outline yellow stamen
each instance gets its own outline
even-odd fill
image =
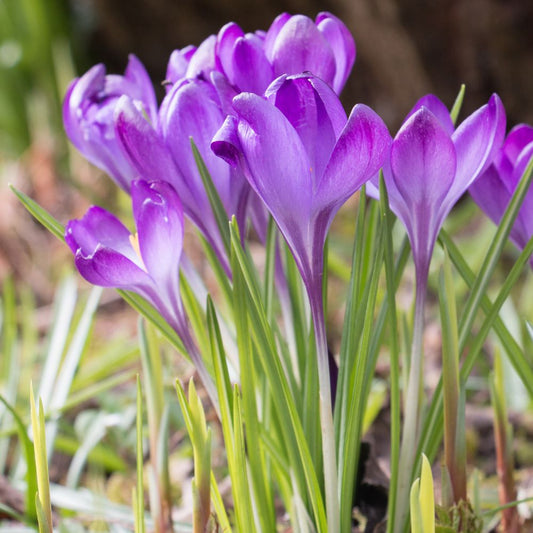
[[[143,268],[146,270],[146,268],[144,264],[144,262],[141,255],[139,241],[138,237],[138,233],[137,232],[134,234],[130,234],[129,237],[130,243],[138,257]]]

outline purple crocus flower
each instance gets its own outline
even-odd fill
[[[494,94],[488,103],[473,113],[455,130],[448,110],[436,96],[428,95],[417,103],[393,140],[389,160],[383,170],[391,209],[403,223],[407,231],[411,245],[416,273],[415,309],[409,375],[405,395],[405,415],[400,456],[396,504],[395,532],[403,531],[406,518],[409,489],[419,436],[420,412],[420,392],[422,388],[423,366],[422,342],[424,325],[424,313],[429,265],[438,233],[447,215],[460,197],[491,162],[505,135],[505,113],[500,99]],[[367,191],[373,196],[378,196],[377,181],[374,177],[374,183],[369,183]]]
[[[228,23],[219,32],[217,36],[210,36],[196,49],[189,47],[173,52],[167,71],[167,79],[174,84],[184,78],[199,76],[207,79],[212,72],[222,73],[237,92],[251,92],[262,95],[272,80],[283,74],[296,74],[308,71],[321,78],[333,88],[336,92],[340,93],[353,66],[356,53],[354,40],[346,26],[336,17],[330,13],[322,12],[317,17],[315,21],[303,15],[290,15],[285,12],[276,18],[267,32],[246,33],[235,23]]]
[[[405,226],[410,240],[419,282],[426,279],[435,242],[442,224],[454,205],[492,160],[505,135],[505,111],[498,95],[493,95],[487,103],[466,119],[455,130],[448,110],[436,96],[429,95],[419,100],[398,132],[392,144],[389,162],[384,166],[384,176],[391,208]],[[368,187],[369,195],[378,197],[378,183],[376,177]]]
[[[523,124],[513,127],[503,145],[496,155],[492,163],[479,178],[470,186],[469,191],[475,201],[495,224],[499,223],[524,172],[533,155],[533,127]],[[533,189],[530,188],[520,209],[510,234],[511,240],[520,248],[524,248],[533,234]],[[533,255],[529,262],[533,269]]]
[[[329,226],[339,208],[382,164],[388,151],[390,136],[382,120],[370,109],[363,105],[355,106],[348,120],[337,95],[322,81],[308,73],[294,76],[282,76],[269,87],[264,98],[251,93],[242,93],[233,99],[235,116],[229,116],[215,137],[212,145],[216,154],[242,169],[252,187],[263,201],[276,221],[294,254],[304,279],[310,284],[318,283],[322,272],[322,251]]]
[[[315,331],[316,351],[320,393],[319,399],[328,529],[339,532],[338,516],[337,473],[327,346],[322,294],[323,252],[327,231],[338,209],[354,192],[380,168],[384,161],[390,145],[390,135],[382,120],[370,109],[363,105],[355,106],[348,119],[336,94],[325,82],[309,74],[292,76],[282,76],[272,83],[263,97],[252,93],[243,93],[233,98],[234,116],[229,116],[215,137],[212,145],[215,153],[242,169],[251,186],[263,201],[275,220],[293,253],[307,290]]]
[[[338,95],[341,92],[355,61],[356,51],[354,40],[346,26],[336,17],[330,13],[320,12],[314,22],[306,16],[300,15],[291,16],[286,13],[279,15],[272,24],[265,36],[265,54],[272,66],[274,77],[284,74],[297,74],[305,71],[309,71],[330,85]]]
[[[139,294],[152,304],[178,333],[184,336],[187,328],[179,294],[179,269],[183,238],[183,214],[180,200],[172,186],[165,182],[149,182],[136,180],[131,183],[132,206],[137,232],[134,236],[113,214],[97,206],[91,207],[82,219],[70,221],[66,226],[65,239],[75,256],[75,263],[81,275],[92,284],[132,291]]]
[[[196,367],[214,405],[218,409],[217,397],[212,380],[191,335],[179,292],[179,272],[182,253],[184,228],[181,202],[176,192],[170,184],[160,181],[147,182],[142,180],[134,180],[131,185],[133,213],[137,231],[134,235],[111,213],[97,206],[91,207],[82,219],[70,221],[66,226],[65,239],[75,256],[75,264],[81,275],[92,284],[136,292],[154,306],[180,337],[192,361]]]
[[[186,214],[204,234],[222,260],[226,263],[224,247],[201,177],[194,159],[190,141],[192,137],[206,164],[229,218],[234,214],[241,222],[245,215],[248,186],[240,172],[215,156],[210,149],[211,139],[223,122],[225,117],[216,91],[212,85],[200,79],[192,79],[183,81],[173,86],[161,105],[157,129],[153,126],[128,98],[123,97],[117,106],[116,119],[116,135],[131,164],[138,174],[148,180],[163,179],[171,183],[179,193]]]
[[[93,67],[81,77],[74,80],[68,88],[63,105],[63,119],[66,132],[70,140],[83,155],[92,163],[109,174],[124,190],[128,191],[132,180],[137,177],[135,171],[122,151],[115,135],[114,124],[114,112],[117,102],[122,95],[127,95],[135,106],[155,125],[157,121],[157,103],[153,87],[144,66],[134,55],[130,55],[128,64],[124,76],[114,75],[106,75],[105,65],[99,64]]]

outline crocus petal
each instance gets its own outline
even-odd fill
[[[511,164],[514,166],[523,149],[533,141],[533,127],[525,124],[519,124],[512,129],[507,136],[503,148],[503,152]]]
[[[211,35],[203,41],[191,58],[185,76],[187,78],[195,78],[199,76],[207,77],[210,71],[217,70],[215,48],[216,44],[216,35]]]
[[[351,34],[343,23],[336,17],[330,13],[322,12],[317,17],[316,22],[318,30],[322,33],[332,49],[336,64],[336,72],[333,81],[332,86],[336,93],[340,93],[346,82],[355,61],[356,53],[356,49],[354,40]]]
[[[233,112],[233,98],[239,93],[230,83],[226,76],[220,72],[214,70],[210,75],[211,82],[217,92],[221,109],[224,115],[231,115]]]
[[[270,103],[257,95],[250,93],[243,93],[234,99],[234,107],[240,121],[238,127],[238,134],[250,174],[249,179],[252,186],[265,202],[275,217],[277,213],[297,220],[302,217],[308,217],[311,205],[312,179],[308,161],[303,144],[293,127],[280,111]]]
[[[460,197],[480,174],[491,162],[496,152],[502,145],[505,135],[506,118],[502,102],[497,95],[493,95],[487,104],[479,109],[467,118],[457,129],[452,136],[457,156],[457,172],[452,185],[441,208],[443,212],[447,213]]]
[[[346,124],[335,146],[315,194],[316,203],[323,209],[327,206],[333,209],[341,206],[346,200],[381,168],[388,156],[392,140],[387,128],[382,120],[375,112],[365,105],[359,104],[354,107]]]
[[[245,35],[240,26],[233,22],[230,22],[222,27],[217,36],[215,49],[216,59],[220,69],[233,82],[234,76],[233,53],[236,41]]]
[[[302,15],[295,15],[288,20],[279,33],[275,41],[270,59],[272,64],[275,77],[284,74],[297,74],[308,70],[331,85],[335,77],[335,60],[332,50],[323,35],[317,28],[312,20]]]
[[[210,147],[213,136],[223,123],[224,118],[215,89],[208,83],[201,80],[190,80],[167,95],[169,102],[163,125],[163,134],[174,161],[181,173],[187,179],[185,183],[200,210],[209,209],[209,202],[200,177],[191,147],[190,138],[192,137],[210,173],[219,194],[226,208],[230,203],[229,178],[229,169],[226,163],[222,161],[213,154]]]
[[[122,96],[116,107],[115,126],[116,134],[124,150],[137,172],[137,176],[149,181],[162,179],[174,183],[178,180],[177,171],[169,153],[162,140],[152,126],[127,96]]]
[[[197,49],[196,47],[190,45],[180,50],[175,50],[171,53],[167,67],[166,74],[166,81],[173,84],[179,81],[185,77],[190,61]],[[166,84],[167,90],[170,90],[171,85]]]
[[[229,115],[214,136],[211,145],[213,152],[232,166],[236,166],[243,163],[243,150],[238,133],[238,118],[232,115]]]
[[[83,277],[89,282],[95,285],[130,290],[137,290],[138,286],[147,285],[151,285],[151,280],[147,273],[138,266],[123,255],[109,248],[101,247],[97,247],[95,251],[90,255],[86,256],[79,250],[75,256],[75,263],[78,270]]]
[[[498,172],[492,164],[470,187],[469,191],[475,201],[496,225],[498,225],[510,199],[510,193],[504,182],[500,178]]]
[[[103,209],[97,206],[92,206],[82,218],[78,220],[71,220],[67,225],[65,233],[65,239],[74,254],[79,250],[86,256],[91,256],[99,245],[112,249],[128,258],[132,261],[140,264],[140,260],[133,249],[130,242],[130,232],[114,215]]]
[[[394,182],[403,200],[403,206],[398,214],[406,227],[410,239],[417,275],[426,278],[433,249],[441,223],[439,216],[442,202],[453,182],[456,169],[456,158],[454,144],[434,114],[422,107],[404,123],[393,142],[391,150],[391,168]]]
[[[449,111],[442,101],[436,96],[432,94],[428,94],[419,99],[408,114],[404,122],[408,120],[412,115],[422,107],[424,107],[434,114],[439,121],[446,132],[451,136],[455,130]]]
[[[456,158],[454,146],[450,138],[433,113],[422,107],[405,122],[395,138],[391,152],[391,168],[397,188],[407,205],[416,206],[426,206],[429,211],[437,209],[441,202],[448,192],[453,182],[456,168]]]
[[[265,36],[264,41],[264,47],[265,53],[268,59],[271,60],[273,56],[273,51],[277,37],[283,27],[292,16],[286,12],[279,15],[275,18]]]
[[[246,36],[238,39],[235,44],[232,58],[233,82],[242,92],[253,92],[257,94],[262,94],[268,86],[273,77],[273,70],[264,53],[262,41],[256,36],[252,34],[247,34]]]
[[[514,226],[511,232],[511,237],[516,244],[521,248],[525,246],[533,234],[533,189],[531,186],[526,195],[522,204]],[[525,173],[526,168],[532,160],[533,156],[533,141],[522,150],[522,151],[517,159],[511,182],[514,184],[513,189],[513,193]]]
[[[102,286],[124,288],[129,288],[138,283],[146,282],[148,277],[142,266],[140,259],[136,254],[130,242],[130,233],[127,229],[114,215],[99,207],[93,205],[87,212],[84,217],[78,220],[72,220],[67,224],[65,232],[65,240],[75,255],[76,265],[82,275],[87,281]]]
[[[317,181],[322,174],[328,162],[335,143],[346,122],[346,114],[338,98],[334,92],[326,83],[315,77],[305,74],[293,76],[282,76],[273,82],[265,94],[284,115],[297,132],[305,148],[311,168],[313,183],[313,191],[317,186]]]
[[[140,253],[146,269],[157,283],[168,288],[171,294],[178,291],[179,271],[179,265],[183,243],[183,213],[179,198],[172,186],[167,183],[160,181],[150,183],[140,180],[132,182],[132,205],[137,228]]]
[[[63,121],[66,133],[71,141],[78,149],[82,150],[84,138],[83,131],[79,126],[80,119],[83,113],[83,104],[86,99],[90,98],[104,87],[105,73],[105,68],[103,64],[96,64],[80,78],[74,79],[69,86],[66,93],[63,104]]]
[[[134,54],[130,54],[124,76],[124,78],[131,81],[136,90],[133,97],[140,102],[144,112],[145,111],[154,125],[157,120],[157,112],[158,108],[157,101],[153,86],[149,76],[144,66],[138,58]]]
[[[125,75],[106,75],[103,65],[96,65],[70,86],[63,104],[63,116],[67,133],[72,142],[88,160],[109,174],[124,190],[129,190],[129,184],[135,176],[135,172],[115,135],[114,124],[114,109],[121,96],[128,96],[136,107],[144,113],[155,126],[157,119],[157,104],[154,91],[147,73],[140,61],[134,56],[130,56]]]

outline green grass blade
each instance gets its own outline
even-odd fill
[[[38,491],[35,496],[35,503],[39,525],[39,531],[43,533],[52,533],[53,529],[48,468],[48,461],[47,457],[45,427],[43,406],[41,401],[39,401],[39,410],[37,411],[33,393],[33,388],[30,384],[30,405],[33,437],[34,441],[35,460]]]
[[[245,444],[241,442],[242,432],[242,421],[240,409],[240,402],[233,397],[236,392],[232,389],[226,364],[226,359],[215,310],[210,298],[208,298],[207,312],[209,335],[211,343],[211,351],[215,372],[216,384],[220,405],[221,420],[229,471],[232,482],[232,492],[234,501],[239,503],[235,506],[236,523],[238,531],[256,531],[250,496],[250,486],[247,474],[247,465],[240,448]]]
[[[444,436],[445,462],[451,479],[453,490],[453,500],[456,504],[461,500],[466,500],[466,451],[465,428],[457,423],[465,418],[461,413],[459,369],[459,357],[456,302],[450,261],[445,248],[445,258],[439,281],[439,298],[442,329],[442,369],[444,408]]]
[[[236,328],[242,398],[241,402],[243,419],[246,430],[246,444],[253,490],[254,502],[262,531],[273,531],[275,527],[275,514],[272,489],[272,483],[268,476],[265,455],[262,448],[261,431],[261,422],[258,410],[256,391],[258,387],[258,378],[253,356],[253,346],[247,309],[247,303],[244,278],[236,262],[235,254],[232,250],[231,261],[234,287],[233,296],[234,323]],[[275,233],[271,224],[269,233],[271,245],[267,251],[267,256],[276,254]],[[272,289],[266,288],[265,301],[268,314],[269,301],[272,295],[268,296]],[[271,279],[267,283],[273,286],[273,261],[267,260],[267,264],[271,262]]]
[[[183,343],[175,331],[158,312],[158,311],[139,295],[128,291],[120,290],[117,291],[126,302],[140,314],[156,327],[169,342],[181,353],[187,358],[190,359]]]
[[[399,465],[401,417],[400,413],[401,407],[400,387],[399,344],[399,331],[395,297],[396,291],[394,271],[394,252],[392,240],[392,232],[394,221],[389,207],[388,194],[382,172],[380,172],[380,206],[384,237],[384,261],[387,291],[386,296],[388,307],[388,313],[390,332],[390,435],[391,447],[390,456],[391,474],[388,501],[388,509],[387,532],[391,533],[395,522],[397,482]]]
[[[270,389],[270,393],[283,433],[283,441],[289,454],[292,465],[299,489],[307,488],[307,493],[313,512],[316,527],[318,532],[325,532],[327,527],[324,504],[316,473],[293,397],[277,352],[277,348],[266,315],[262,299],[261,292],[249,260],[242,248],[236,224],[232,223],[230,227],[233,251],[236,261],[235,265],[239,267],[246,284],[248,303],[247,308],[250,314],[250,328],[257,350],[258,358],[265,373]]]
[[[533,180],[533,157],[527,166],[523,175],[501,220],[478,275],[474,278],[470,294],[461,314],[461,320],[459,330],[459,351],[462,353],[470,336],[473,323],[478,311],[482,306],[489,281],[506,242],[522,203]],[[484,321],[482,329],[475,339],[461,368],[461,380],[466,380],[480,351],[485,338],[496,319],[500,309],[530,256],[533,250],[533,238],[523,250],[501,289],[491,311]],[[423,426],[419,448],[419,452],[425,451],[429,458],[433,458],[439,445],[442,434],[442,382],[440,381],[435,391],[434,396]]]
[[[223,243],[227,255],[229,255],[230,249],[230,238],[228,222],[229,222],[229,218],[223,205],[217,190],[205,163],[194,141],[191,136],[190,140],[194,158],[200,175],[209,200]]]
[[[27,195],[18,190],[11,184],[10,188],[30,214],[54,235],[60,240],[64,242],[64,234],[65,230],[63,225],[58,221],[54,217]]]
[[[520,376],[522,381],[528,390],[531,398],[533,399],[533,370],[522,350],[499,316],[494,319],[494,331],[499,338],[514,368]],[[466,262],[460,252],[447,233],[442,231],[439,238],[443,246],[445,246],[455,267],[469,288],[475,283],[475,276]],[[485,294],[481,301],[481,307],[486,316],[491,315],[493,304]]]
[[[37,512],[35,506],[35,495],[38,487],[37,478],[34,446],[28,436],[25,424],[20,416],[6,400],[1,394],[0,400],[11,414],[15,422],[20,443],[21,443],[26,465],[26,481],[25,504],[25,512],[26,520],[34,523],[37,518]]]
[[[458,94],[450,112],[451,119],[454,125],[456,124],[459,114],[461,110],[465,93],[465,84],[462,84]]]

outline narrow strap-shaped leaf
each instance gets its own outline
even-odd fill
[[[459,332],[459,342],[460,350],[463,350],[470,335],[473,322],[479,308],[494,269],[506,243],[517,215],[533,180],[533,157],[527,167],[497,228],[497,230],[482,265],[480,271],[476,277],[468,300],[464,307]]]
[[[341,430],[339,445],[339,456],[341,463],[339,467],[341,473],[341,531],[349,531],[355,481],[359,459],[364,413],[372,380],[373,368],[375,364],[370,348],[372,331],[383,253],[382,238],[383,230],[380,234],[371,266],[371,275],[358,312],[358,321],[361,325],[361,333],[353,366],[351,370],[346,399],[348,406],[345,426]]]
[[[292,466],[300,484],[304,481],[315,519],[315,525],[318,532],[323,533],[327,531],[327,524],[323,500],[316,473],[295,404],[285,377],[284,370],[277,354],[277,349],[266,316],[259,287],[249,261],[242,248],[236,224],[234,220],[230,226],[232,244],[237,264],[241,270],[244,278],[249,299],[248,308],[250,312],[251,329],[262,366],[267,374],[267,379],[271,388],[271,395],[278,415],[280,419],[280,425],[288,452],[291,456]]]
[[[26,506],[25,511],[26,521],[34,522],[37,518],[37,512],[35,506],[35,495],[37,491],[37,479],[35,455],[34,445],[29,438],[27,433],[26,426],[19,415],[1,394],[0,400],[12,415],[16,425],[19,439],[24,453],[26,468],[26,489],[25,500]]]
[[[220,407],[221,421],[230,475],[232,482],[232,492],[234,501],[239,503],[235,506],[236,523],[238,531],[255,531],[250,495],[250,486],[248,478],[248,470],[244,453],[244,446],[242,428],[242,418],[240,400],[235,399],[236,390],[232,389],[226,363],[226,358],[216,315],[212,301],[208,296],[207,311],[208,325],[216,384]]]
[[[470,336],[473,322],[479,308],[481,307],[490,278],[503,249],[519,210],[533,179],[533,157],[527,166],[497,229],[478,276],[474,278],[469,298],[463,309],[459,332],[459,352],[463,351]],[[490,312],[484,322],[481,330],[475,338],[475,348],[473,343],[461,368],[461,379],[465,380],[474,364],[485,338],[496,319],[501,306],[504,302],[526,263],[533,252],[533,237],[525,247],[506,279]],[[442,380],[440,380],[435,391],[431,405],[423,425],[419,448],[420,453],[423,449],[429,458],[433,458],[439,445],[442,434]]]
[[[192,137],[191,136],[190,141],[195,161],[210,203],[226,252],[229,256],[230,248],[230,236],[228,226],[229,217],[225,209],[205,163]]]
[[[37,220],[55,236],[60,240],[64,242],[64,226],[58,221],[54,217],[27,195],[18,190],[13,185],[9,185],[11,189],[30,214]]]
[[[261,439],[261,418],[264,422],[264,417],[260,417],[258,410],[258,403],[256,398],[258,381],[248,314],[245,281],[237,264],[234,250],[232,248],[231,261],[234,288],[233,297],[234,322],[236,326],[242,396],[241,404],[243,421],[246,428],[246,440],[248,455],[248,461],[252,481],[254,504],[257,510],[257,515],[263,531],[270,531],[275,529],[275,514],[272,489]],[[267,263],[270,254],[274,260],[275,251],[275,233],[271,230],[268,234],[274,234],[271,245],[267,250]],[[268,285],[273,285],[272,278],[268,283],[266,293],[268,295],[270,291]],[[273,261],[271,261],[271,274],[273,278]],[[267,305],[269,298],[265,298]]]
[[[521,378],[528,391],[533,400],[533,370],[530,365],[528,360],[520,347],[499,316],[494,319],[494,330],[505,349],[513,366]],[[445,246],[455,267],[468,286],[471,287],[475,280],[475,276],[466,262],[458,249],[449,236],[445,231],[441,231],[439,239],[443,246]],[[491,311],[493,304],[485,294],[481,301],[481,308],[487,317]]]
[[[461,405],[460,400],[459,359],[457,321],[455,297],[450,261],[445,248],[445,258],[439,281],[439,298],[442,329],[442,370],[444,402],[444,438],[445,460],[453,487],[453,500],[456,504],[461,500],[466,500],[466,464],[461,461],[464,457],[462,450],[466,445],[465,436],[465,428],[458,425],[459,420],[464,420],[464,415],[460,416]]]
[[[450,112],[451,119],[454,125],[456,124],[458,116],[462,107],[464,97],[465,93],[465,84],[462,84],[458,94]]]
[[[35,460],[38,491],[35,496],[35,503],[40,533],[52,533],[53,529],[48,468],[44,415],[42,402],[39,399],[39,410],[37,410],[33,393],[33,388],[30,384],[30,403],[32,430],[34,442]]]
[[[134,309],[143,316],[156,327],[169,342],[181,353],[189,359],[191,359],[182,341],[174,330],[157,311],[157,310],[143,298],[135,293],[123,290],[119,290],[117,291],[126,302]]]
[[[382,170],[380,172],[380,200],[381,216],[384,234],[384,260],[387,290],[386,297],[388,304],[388,313],[390,332],[390,414],[391,421],[390,428],[390,436],[391,448],[390,455],[391,473],[388,506],[387,532],[391,533],[395,522],[395,510],[399,461],[401,419],[400,408],[401,404],[400,391],[399,340],[399,332],[395,299],[396,289],[394,277],[394,254],[392,239],[393,220],[389,205],[388,196]]]

